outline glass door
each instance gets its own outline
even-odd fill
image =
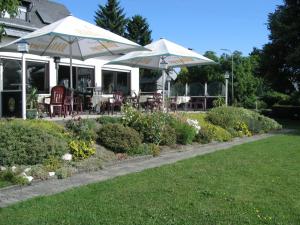
[[[22,111],[21,113],[22,105],[22,77],[21,79],[22,73],[22,69],[21,62],[20,60],[6,59],[2,59],[2,81],[1,100],[2,116],[5,117],[21,117]]]

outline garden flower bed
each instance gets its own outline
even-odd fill
[[[0,125],[0,181],[3,186],[11,184],[27,184],[34,180],[44,180],[52,177],[65,178],[82,171],[92,171],[101,169],[105,163],[140,155],[147,155],[158,156],[161,151],[182,150],[182,146],[197,143],[208,143],[214,141],[220,142],[229,141],[233,138],[253,135],[281,129],[281,125],[271,119],[252,111],[241,108],[229,107],[221,107],[213,109],[206,114],[202,113],[195,114],[183,113],[170,114],[159,112],[144,114],[128,105],[122,109],[123,117],[102,117],[95,120],[84,120],[79,118],[68,121],[64,126],[51,122],[34,120],[30,121],[14,120],[1,120]]]

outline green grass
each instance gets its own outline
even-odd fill
[[[11,183],[0,179],[0,188],[7,187],[5,186],[13,185]]]
[[[24,225],[31,224],[58,224],[62,225],[67,224],[85,225],[92,224],[119,225],[144,224],[163,225],[176,224],[180,225],[207,224],[248,224],[252,225],[259,224],[300,224],[300,137],[298,133],[288,135],[282,135],[251,143],[238,146],[231,149],[179,162],[175,164],[149,170],[139,173],[121,177],[112,180],[75,189],[49,197],[40,197],[21,203],[0,210],[0,225],[20,224]]]

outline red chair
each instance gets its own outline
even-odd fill
[[[79,110],[81,114],[83,111],[83,102],[82,97],[78,96],[75,96],[74,99],[73,105],[74,109],[74,112],[76,108],[77,114],[79,114]]]
[[[65,98],[66,90],[64,86],[56,86],[51,89],[50,103],[49,106],[50,118],[52,118],[54,112],[55,112],[58,107],[59,109],[59,114],[61,117],[61,115],[64,110],[64,117],[66,116],[66,112],[64,109],[64,102]]]

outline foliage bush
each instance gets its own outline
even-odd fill
[[[29,170],[28,175],[32,176],[35,179],[43,180],[47,180],[49,177],[49,172],[54,172],[57,170],[49,170],[48,172],[48,168],[44,166],[40,165],[34,165],[36,166],[32,166],[30,172]]]
[[[64,179],[72,176],[74,172],[74,168],[73,168],[70,166],[65,166],[67,167],[62,167],[56,171],[56,175],[58,179]]]
[[[110,123],[122,123],[122,118],[120,117],[102,116],[104,117],[100,117],[96,119],[97,122],[103,125]]]
[[[11,183],[14,184],[21,185],[25,185],[29,184],[29,181],[24,177],[19,174],[14,172],[10,169],[6,169],[8,170],[2,171],[0,173],[0,180],[6,181]]]
[[[69,120],[66,124],[67,129],[72,132],[75,137],[80,140],[88,141],[95,141],[96,137],[96,124],[95,120],[85,119],[81,119],[80,117],[76,119]]]
[[[44,169],[48,172],[53,172],[60,168],[61,168],[62,164],[62,162],[60,158],[52,156],[49,157],[49,158],[44,161],[43,165]]]
[[[69,143],[70,152],[74,158],[76,160],[80,160],[88,158],[96,153],[96,149],[93,141],[92,141],[74,140]]]
[[[281,129],[281,125],[277,123],[277,122],[254,111],[248,110],[243,108],[235,107],[219,107],[215,108],[208,112],[207,117],[208,121],[214,124],[222,127],[230,132],[233,136],[237,136],[236,129],[235,129],[238,122],[243,122],[248,128],[252,133],[258,133],[267,132],[272,130]]]
[[[148,143],[152,143],[159,144],[162,140],[163,130],[165,126],[167,118],[166,118],[168,115],[161,112],[157,112],[150,114],[143,114],[137,110],[130,106],[126,105],[127,106],[124,106],[122,110],[124,113],[124,115],[122,119],[124,125],[132,128],[139,132],[140,135],[144,142]]]
[[[130,149],[128,152],[128,155],[150,155],[152,154],[149,144],[144,143],[142,144],[137,148]]]
[[[138,148],[141,143],[141,139],[139,133],[135,130],[129,127],[124,127],[123,125],[119,124],[107,124],[102,127],[101,127],[97,133],[98,135],[98,139],[101,144],[111,150],[115,152],[122,153],[126,153],[132,150],[133,149]]]
[[[195,138],[196,134],[196,130],[191,126],[185,122],[183,122],[179,120],[173,120],[171,124],[171,126],[175,129],[176,135],[176,139],[178,144],[184,144],[182,145],[191,144]]]
[[[203,113],[196,113],[198,114],[192,113],[194,114],[187,114],[187,117],[198,120],[199,124],[200,124],[201,128],[199,132],[196,136],[196,141],[200,143],[208,143],[212,141],[221,141],[219,142],[228,141],[232,139],[231,135],[228,131],[221,127],[213,124],[208,121],[207,120],[207,115]]]
[[[0,122],[0,164],[9,166],[14,164],[23,165],[33,165],[41,163],[51,156],[55,156],[59,157],[65,153],[68,149],[68,144],[69,138],[63,127],[53,123],[44,121],[40,121],[4,120]]]
[[[160,145],[166,145],[168,146],[173,145],[177,143],[177,137],[176,132],[174,128],[167,124],[167,125],[164,126],[162,132],[161,140]]]
[[[264,95],[262,96],[262,100],[266,103],[269,108],[273,106],[275,104],[281,104],[289,102],[291,98],[290,96],[279,92],[273,91],[269,91]]]

